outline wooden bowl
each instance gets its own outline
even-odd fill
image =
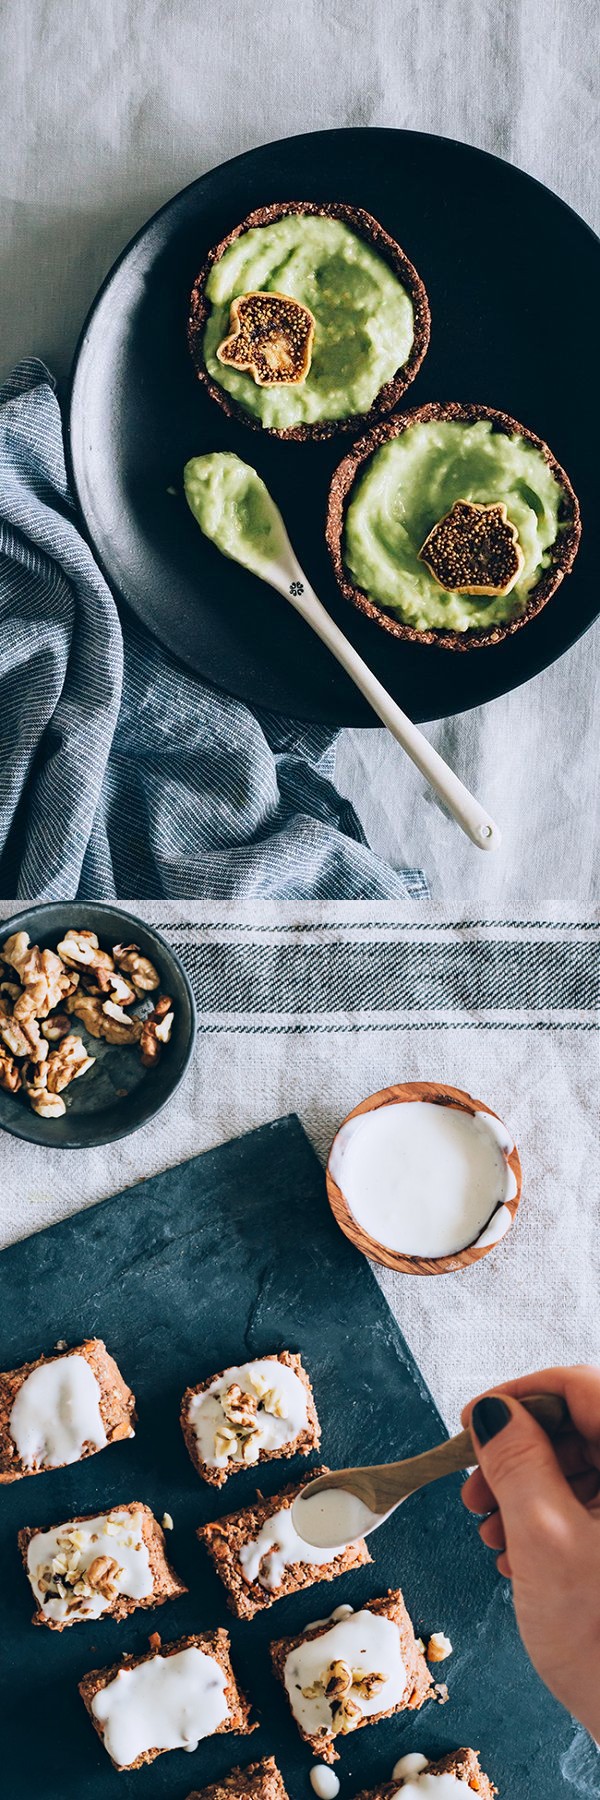
[[[346,1236],[371,1260],[401,1272],[419,1275],[439,1275],[465,1268],[485,1257],[505,1233],[487,1243],[476,1241],[457,1253],[436,1258],[427,1258],[395,1251],[385,1246],[369,1235],[353,1216],[342,1191],[332,1176],[330,1166],[332,1152],[340,1132],[350,1119],[383,1106],[405,1102],[423,1101],[464,1111],[474,1115],[481,1112],[500,1118],[486,1103],[475,1099],[465,1091],[432,1082],[413,1082],[390,1086],[371,1095],[353,1109],[339,1127],[330,1153],[326,1174],[328,1200],[337,1223]],[[505,1158],[516,1182],[516,1194],[502,1204],[511,1215],[507,1231],[515,1217],[521,1197],[522,1173],[518,1150],[514,1147]]]

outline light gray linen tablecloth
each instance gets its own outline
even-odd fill
[[[231,7],[231,0],[36,0],[3,0],[0,125],[0,356],[4,375],[22,355],[40,354],[57,375],[65,375],[84,314],[103,275],[129,235],[175,190],[221,160],[269,139],[328,126],[382,125],[421,129],[458,137],[505,156],[549,184],[594,224],[598,219],[594,0],[437,0],[267,0]],[[468,905],[472,915],[537,917],[572,903],[584,918],[598,901],[597,829],[600,777],[600,631],[596,628],[557,665],[527,687],[482,709],[430,727],[430,736],[504,827],[502,856],[479,856],[440,811],[397,746],[381,731],[344,732],[337,758],[337,784],[353,801],[375,851],[394,865],[425,868],[435,897],[451,910]]]
[[[458,1425],[461,1403],[482,1387],[550,1362],[600,1361],[598,1196],[600,1172],[597,1114],[600,966],[600,927],[572,915],[552,924],[465,924],[425,902],[253,904],[252,909],[232,903],[194,905],[160,901],[138,905],[138,912],[161,927],[188,969],[200,1007],[195,1059],[177,1095],[156,1119],[122,1142],[93,1151],[53,1151],[0,1137],[1,1192],[10,1199],[0,1213],[0,1243],[14,1239],[271,1118],[296,1111],[323,1162],[340,1120],[363,1096],[395,1081],[432,1078],[465,1088],[504,1116],[520,1149],[524,1175],[523,1199],[514,1228],[487,1258],[461,1274],[426,1279],[380,1271],[385,1293],[450,1429]],[[285,1224],[285,1172],[281,1169],[282,1229]],[[360,1335],[361,1319],[348,1318],[348,1332]]]
[[[108,1152],[52,1154],[0,1139],[4,1242],[260,1121],[296,1108],[322,1155],[338,1121],[359,1096],[397,1077],[439,1077],[471,1088],[506,1114],[524,1151],[526,1199],[517,1228],[486,1262],[458,1279],[422,1282],[385,1276],[386,1291],[450,1425],[456,1424],[460,1400],[473,1388],[546,1359],[598,1357],[598,1148],[595,1136],[598,1060],[591,970],[597,950],[600,633],[597,629],[538,681],[486,708],[430,729],[436,743],[481,795],[504,828],[504,852],[497,859],[477,854],[423,791],[419,779],[383,731],[345,733],[338,754],[337,781],[351,794],[376,850],[393,861],[427,868],[437,904],[350,907],[351,939],[374,944],[392,930],[398,964],[410,963],[417,937],[429,943],[434,925],[449,983],[449,1010],[428,1021],[416,1008],[380,1019],[343,991],[329,1020],[293,1017],[291,1030],[264,1016],[264,999],[253,1018],[206,1023],[179,1103],[143,1131]],[[174,190],[226,157],[271,138],[332,125],[393,125],[448,133],[497,152],[546,181],[593,222],[597,203],[594,161],[593,0],[438,0],[299,0],[260,0],[231,9],[230,0],[59,0],[5,0],[2,17],[4,94],[0,117],[1,212],[0,315],[3,372],[24,354],[39,353],[59,375],[65,374],[84,311],[106,269],[130,233]],[[508,992],[481,1018],[473,988],[482,953],[465,962],[462,944],[508,936],[530,946],[538,976],[522,1017]],[[234,908],[194,908],[171,908],[175,942],[194,944],[193,916],[203,933],[259,947],[284,919],[304,942],[305,907],[272,916],[253,907],[252,924]],[[554,1005],[550,983],[544,1002],[544,943],[566,934],[568,946],[588,944],[589,995],[575,1010]],[[308,909],[324,943],[335,937],[339,909]],[[466,1008],[452,998],[451,970],[461,955],[454,995],[470,994]],[[542,924],[566,918],[581,922],[573,929]],[[514,922],[461,927],[463,919]],[[164,921],[168,908],[137,908]],[[270,993],[270,1010],[281,1011],[282,995]]]

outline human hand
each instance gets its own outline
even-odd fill
[[[463,1411],[463,1424],[470,1425],[481,1463],[464,1485],[461,1496],[470,1512],[488,1515],[478,1529],[483,1542],[497,1553],[497,1569],[511,1580],[520,1634],[535,1668],[556,1697],[600,1740],[600,1368],[582,1367],[548,1369],[507,1384],[469,1404]],[[546,1392],[563,1395],[572,1423],[554,1443],[518,1402],[521,1398]]]

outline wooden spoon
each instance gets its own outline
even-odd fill
[[[309,1481],[293,1504],[292,1519],[295,1530],[303,1541],[320,1548],[337,1548],[375,1529],[412,1493],[440,1478],[476,1465],[478,1458],[469,1428],[417,1456],[394,1463],[337,1470]],[[525,1398],[521,1403],[552,1438],[569,1423],[568,1409],[561,1396],[550,1394]],[[331,1500],[319,1506],[311,1504],[317,1495],[331,1494]]]

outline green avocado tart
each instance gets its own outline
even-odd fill
[[[542,609],[573,565],[582,530],[578,502],[569,479],[541,438],[509,416],[484,405],[434,402],[377,424],[337,466],[330,488],[325,534],[338,583],[345,597],[397,638],[459,650],[496,644],[522,627]]]
[[[292,202],[269,205],[252,213],[210,252],[192,290],[188,327],[189,347],[198,378],[229,415],[280,438],[324,439],[339,431],[358,432],[393,408],[417,373],[429,343],[430,313],[424,284],[403,250],[368,212],[349,205]]]

